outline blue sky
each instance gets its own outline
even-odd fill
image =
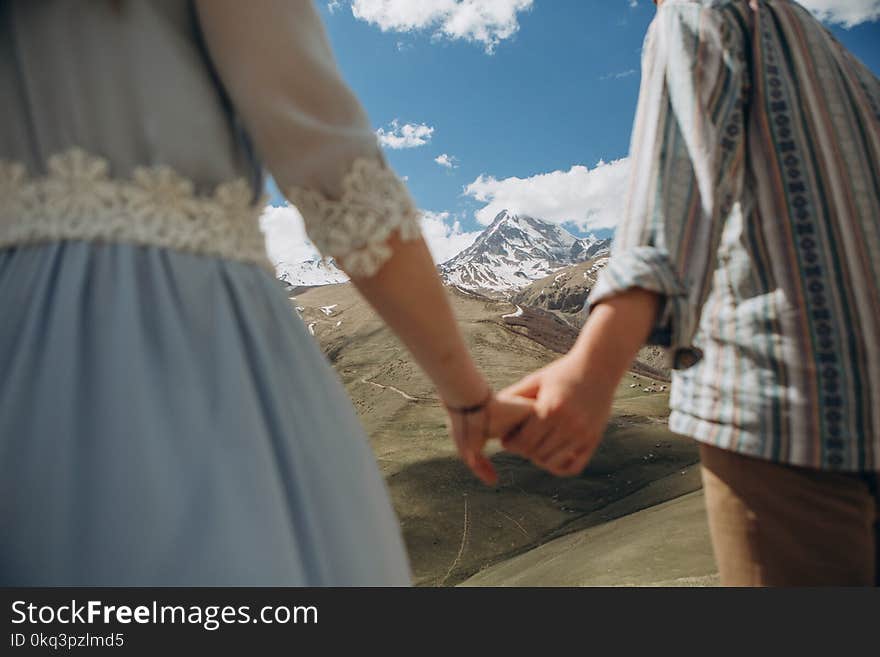
[[[594,167],[626,158],[638,91],[641,43],[656,9],[650,0],[482,0],[484,15],[476,16],[460,7],[462,0],[316,0],[343,75],[363,103],[375,128],[400,136],[401,126],[414,125],[416,147],[384,150],[392,166],[406,180],[419,207],[430,212],[436,239],[452,239],[438,248],[444,253],[466,243],[502,204],[556,221],[577,233],[609,227],[619,212],[619,186],[625,175],[625,162]],[[804,0],[821,12],[836,36],[874,71],[880,73],[880,0]],[[602,210],[588,217],[584,206],[591,203]],[[453,166],[443,166],[434,160],[445,154]],[[274,193],[273,205],[282,203]]]

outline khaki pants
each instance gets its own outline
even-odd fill
[[[726,586],[812,586],[833,585],[876,586],[880,577],[880,499],[877,474],[854,474],[827,472],[777,464],[701,444],[702,474],[711,535],[722,584]]]

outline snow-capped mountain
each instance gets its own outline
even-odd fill
[[[306,287],[333,284],[346,282],[349,278],[332,261],[326,262],[318,258],[296,263],[282,263],[276,266],[276,273],[279,280],[292,288],[299,287]]]
[[[559,225],[524,215],[515,215],[505,210],[499,213],[490,225],[470,247],[440,266],[441,275],[446,283],[468,289],[501,292],[516,290],[559,269],[608,253],[611,241],[590,235],[584,238],[577,238]]]

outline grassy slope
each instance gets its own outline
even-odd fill
[[[296,298],[306,324],[314,323],[315,335],[351,394],[389,486],[409,550],[416,583],[426,585],[455,584],[490,565],[522,553],[550,539],[697,489],[700,483],[692,475],[697,453],[692,441],[673,435],[665,427],[668,393],[645,393],[641,390],[653,381],[633,374],[619,386],[615,416],[596,458],[580,477],[564,480],[553,478],[523,460],[504,453],[494,455],[502,479],[497,489],[484,488],[458,461],[444,425],[444,414],[429,383],[394,337],[348,284],[310,289]],[[558,354],[522,334],[500,317],[514,310],[510,304],[450,290],[450,296],[470,348],[493,385],[504,386],[554,359]],[[660,479],[668,482],[648,502],[634,494]],[[319,307],[336,305],[329,317]]]

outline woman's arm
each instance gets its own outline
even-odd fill
[[[251,4],[233,0],[197,0],[198,15],[208,49],[222,81],[257,148],[283,192],[301,212],[308,235],[324,256],[333,257],[379,314],[399,336],[434,383],[447,407],[468,407],[485,401],[490,388],[468,354],[428,249],[421,238],[418,214],[404,185],[387,166],[365,112],[338,72],[325,30],[311,1],[267,0]],[[494,470],[482,453],[488,435],[499,435],[527,416],[529,404],[492,398],[483,413],[452,414],[451,425],[460,454],[476,474],[487,483],[494,481]]]
[[[486,401],[491,388],[473,361],[458,328],[448,297],[438,276],[431,256],[423,240],[401,241],[396,235],[388,242],[393,254],[375,275],[367,277],[352,276],[352,282],[409,349],[418,363],[434,383],[443,402],[449,408],[471,407]],[[489,436],[500,437],[525,420],[532,406],[520,399],[491,396],[484,412],[467,415],[450,412],[450,428],[463,460],[484,483],[495,484],[497,477],[494,468],[482,452]]]
[[[450,304],[424,240],[402,241],[395,235],[389,243],[394,254],[375,275],[368,277],[352,276],[352,282],[407,347],[436,386],[442,401],[453,407],[471,406],[485,399],[489,385],[472,360],[457,326]]]

